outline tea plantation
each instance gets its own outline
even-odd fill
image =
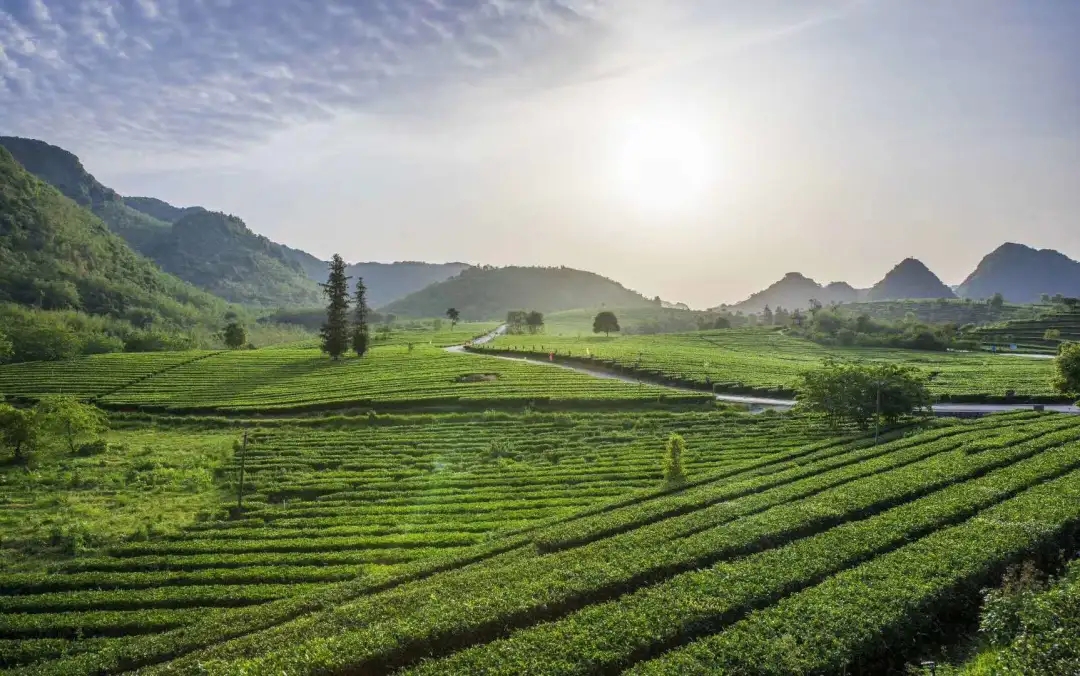
[[[968,419],[920,419],[875,435],[796,412],[750,414],[698,393],[608,379],[542,365],[446,351],[421,341],[387,341],[362,357],[331,361],[313,347],[99,356],[0,367],[0,391],[21,403],[60,391],[97,403],[112,416],[107,446],[94,454],[42,454],[31,465],[0,465],[0,674],[84,676],[107,674],[800,674],[900,672],[944,643],[964,641],[978,616],[982,588],[997,585],[1009,563],[1049,560],[1080,545],[1080,417],[1025,411]],[[663,375],[782,388],[829,350],[771,332],[720,331],[607,340],[544,336],[497,338],[494,349],[557,350]],[[933,372],[937,393],[1048,392],[1048,363],[1000,357],[861,350],[859,356],[906,361]],[[675,434],[683,440],[682,479],[665,478],[665,448]]]
[[[915,366],[927,377],[931,393],[947,401],[996,401],[1011,392],[1016,397],[1032,401],[1061,399],[1052,386],[1052,364],[1046,360],[1020,358],[984,353],[928,352],[902,349],[829,347],[767,329],[732,329],[674,334],[613,336],[506,335],[474,350],[547,359],[551,356],[603,367],[611,367],[649,379],[672,379],[721,392],[790,396],[799,374],[820,364],[823,359],[883,361]]]

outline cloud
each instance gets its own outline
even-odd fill
[[[609,3],[587,0],[397,0],[235,2],[216,0],[15,0],[13,7],[0,9],[0,132],[37,136],[78,148],[119,145],[148,152],[198,148],[234,148],[264,138],[284,128],[403,101],[415,106],[435,100],[443,88],[524,71],[525,66],[574,43],[586,45],[610,9]]]

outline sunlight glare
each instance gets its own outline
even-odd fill
[[[662,212],[673,212],[691,207],[704,195],[710,179],[710,166],[708,150],[699,129],[692,120],[672,115],[631,118],[626,122],[617,141],[616,176],[623,199],[642,210]]]

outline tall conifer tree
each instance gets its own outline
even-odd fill
[[[345,275],[345,263],[339,254],[334,254],[329,266],[330,271],[327,283],[320,285],[328,299],[327,318],[321,329],[322,343],[322,350],[337,361],[349,348],[349,333],[348,316],[349,300],[348,283],[349,277]]]
[[[368,310],[366,299],[366,288],[363,282],[363,278],[359,277],[356,284],[354,300],[354,319],[352,331],[352,346],[358,357],[363,355],[367,352],[369,341],[369,336],[367,320]]]

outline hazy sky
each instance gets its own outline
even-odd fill
[[[867,287],[905,256],[919,257],[949,283],[959,283],[985,253],[1008,239],[1080,256],[1080,3],[1075,0],[699,0],[379,0],[328,2],[308,0],[0,0],[0,132],[44,139],[74,151],[101,181],[124,194],[156,196],[178,205],[198,204],[240,215],[257,232],[324,257],[336,251],[349,260],[417,260],[574,266],[608,275],[637,290],[699,307],[737,301],[790,271]]]

